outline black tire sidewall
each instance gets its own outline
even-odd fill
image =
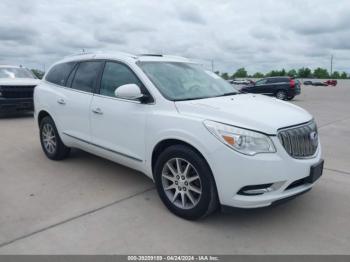
[[[213,197],[214,196],[213,192],[214,190],[216,195],[216,189],[214,180],[212,174],[208,165],[204,158],[192,149],[190,147],[180,145],[172,146],[161,153],[156,162],[154,170],[154,177],[157,190],[160,197],[163,202],[167,207],[170,211],[179,216],[186,219],[193,220],[198,219],[207,215]],[[180,158],[184,159],[192,164],[195,169],[196,169],[201,180],[202,189],[202,193],[201,198],[195,207],[191,209],[183,209],[179,208],[172,203],[168,198],[163,188],[161,174],[164,166],[166,162],[173,158]]]
[[[286,91],[282,90],[280,90],[276,92],[276,98],[282,100],[286,100],[287,96],[287,95]],[[278,94],[281,93],[285,94],[284,95],[284,98],[282,99],[278,98]]]
[[[66,147],[61,140],[57,129],[55,124],[53,120],[50,116],[45,116],[40,123],[40,140],[42,148],[45,154],[49,159],[54,160],[60,160],[64,158],[68,155],[70,149]],[[54,131],[56,139],[56,148],[54,153],[48,153],[46,149],[43,142],[43,136],[42,131],[45,124],[47,124],[51,125]]]

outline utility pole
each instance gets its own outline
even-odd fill
[[[333,55],[331,55],[331,64],[330,75],[332,78],[333,70]]]
[[[211,63],[212,72],[214,72],[214,60],[212,58]]]

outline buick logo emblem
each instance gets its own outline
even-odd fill
[[[312,144],[315,146],[318,144],[318,135],[316,131],[314,131],[310,133],[309,136]]]

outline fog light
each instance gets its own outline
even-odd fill
[[[240,189],[238,193],[236,194],[248,196],[260,195],[273,191],[273,188],[270,187],[274,184],[259,184],[261,185],[256,185],[246,186]]]

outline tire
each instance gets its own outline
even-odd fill
[[[287,95],[285,91],[283,90],[279,90],[278,92],[277,90],[275,97],[276,95],[276,98],[281,100],[285,100],[287,99]]]
[[[173,145],[164,150],[158,157],[154,169],[154,177],[157,190],[162,201],[169,210],[176,215],[185,219],[192,220],[196,220],[204,217],[214,212],[217,208],[219,204],[215,182],[209,166],[203,157],[191,147],[183,145]],[[177,174],[179,165],[181,174]],[[172,167],[173,173],[169,167]]]
[[[287,100],[289,101],[293,100],[295,96],[290,96],[292,97],[288,97]]]
[[[63,143],[59,136],[56,126],[53,120],[50,116],[46,116],[41,120],[40,125],[40,140],[42,148],[45,154],[49,159],[54,160],[60,160],[64,159],[68,157],[70,152],[70,148],[66,147]]]

